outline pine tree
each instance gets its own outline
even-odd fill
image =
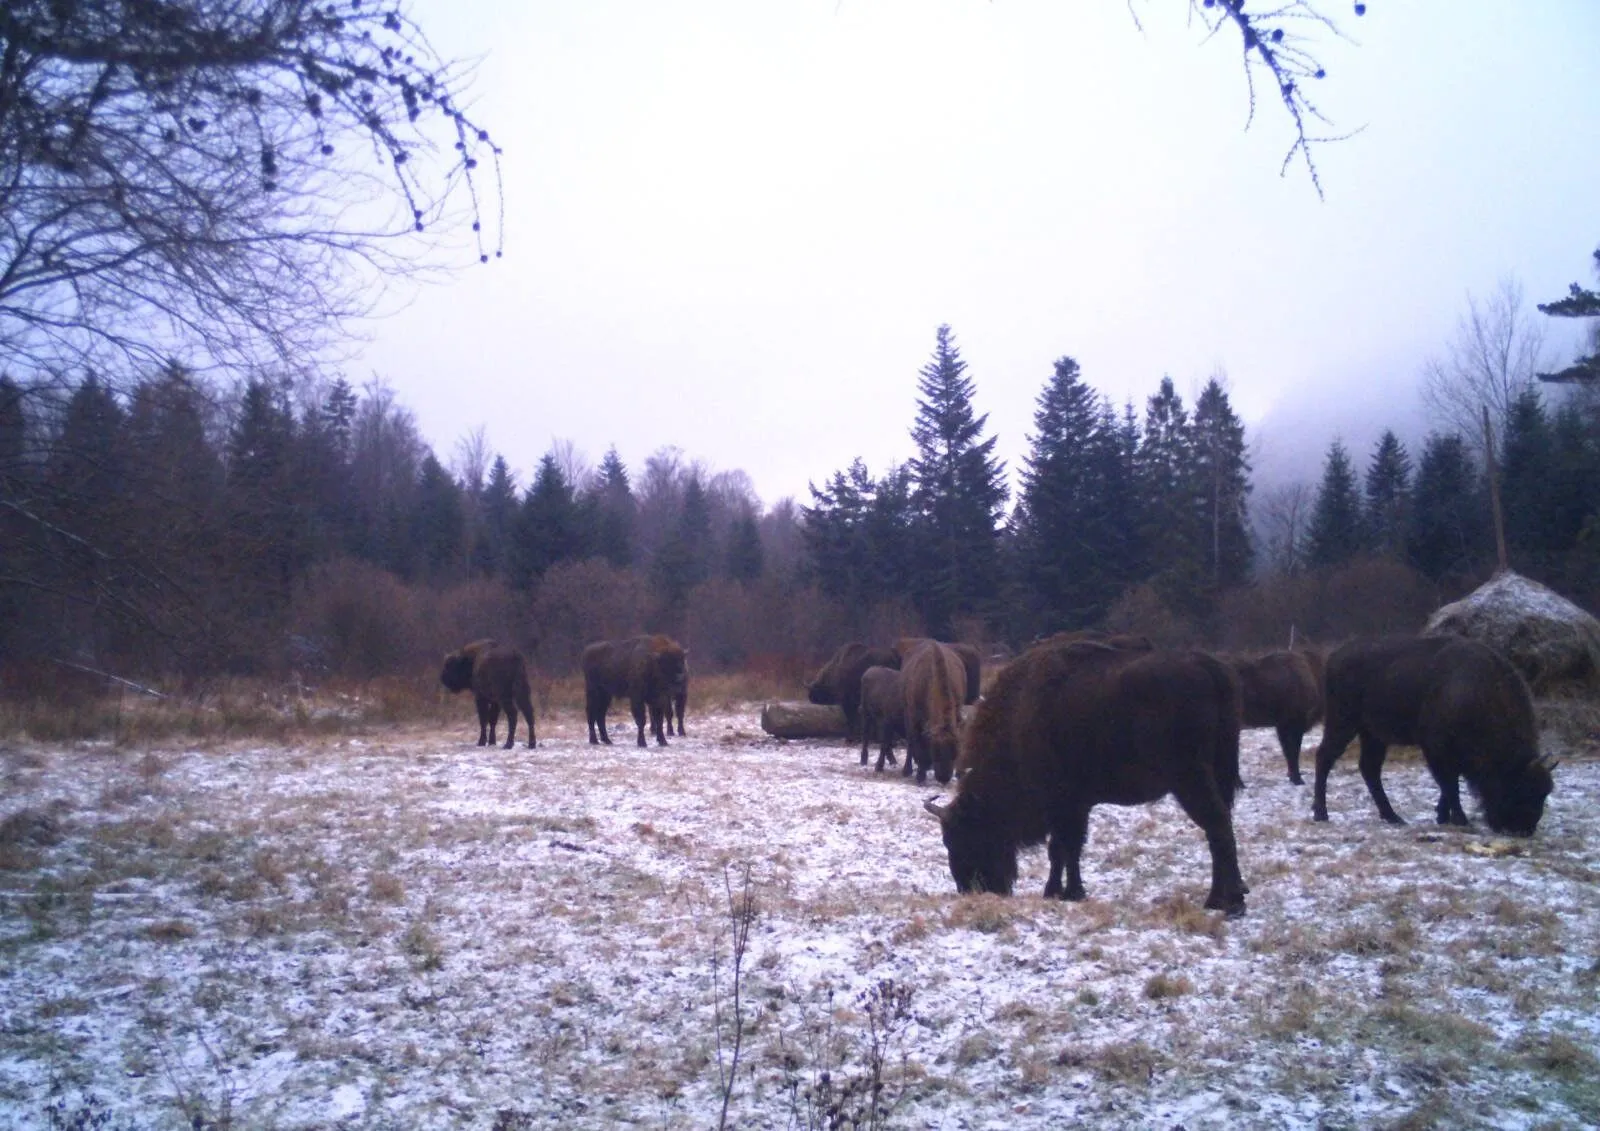
[[[358,406],[358,398],[347,382],[341,376],[333,381],[319,411],[320,418],[332,439],[333,445],[342,458],[349,459],[352,429]]]
[[[229,545],[240,596],[238,608],[261,628],[287,603],[295,575],[306,559],[290,483],[290,450],[295,434],[293,417],[279,390],[258,379],[247,382],[227,443],[226,494]]]
[[[682,506],[676,522],[668,532],[652,563],[651,575],[658,595],[669,610],[680,610],[692,588],[709,578],[711,519],[709,502],[698,472],[691,472],[684,488]]]
[[[999,586],[998,525],[1008,493],[1003,463],[992,455],[997,438],[980,439],[988,417],[974,415],[972,399],[975,389],[947,325],[939,326],[933,359],[920,370],[918,412],[910,433],[918,449],[910,467],[919,520],[921,549],[916,587],[918,604],[929,631],[936,636],[949,636],[955,615],[982,611],[994,601]]]
[[[1364,488],[1365,500],[1364,518],[1367,548],[1379,555],[1399,559],[1405,556],[1409,516],[1412,461],[1404,446],[1391,430],[1385,430],[1376,445],[1366,473]]]
[[[1458,434],[1430,434],[1421,453],[1412,494],[1406,547],[1412,564],[1427,577],[1436,581],[1466,573],[1477,565],[1489,551],[1489,533],[1480,479],[1464,441]]]
[[[809,572],[823,593],[843,603],[854,617],[865,609],[873,589],[874,563],[866,531],[876,489],[863,461],[857,457],[846,470],[836,472],[821,488],[808,483],[813,505],[801,508],[802,535],[810,565]]]
[[[910,468],[904,465],[891,465],[870,488],[860,520],[859,543],[864,554],[860,613],[867,613],[872,605],[887,601],[903,601],[911,591],[916,574],[916,514]]]
[[[1330,446],[1325,460],[1322,480],[1318,491],[1308,532],[1307,560],[1314,567],[1333,567],[1343,564],[1359,554],[1363,546],[1361,504],[1348,453],[1340,441],[1336,440]]]
[[[1194,479],[1199,495],[1201,523],[1205,531],[1204,572],[1214,590],[1241,584],[1249,577],[1254,552],[1249,535],[1247,499],[1251,489],[1243,423],[1234,413],[1226,391],[1215,377],[1206,384],[1197,402],[1192,425],[1191,449],[1194,457]]]

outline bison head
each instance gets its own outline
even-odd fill
[[[807,685],[807,695],[809,702],[819,705],[838,705],[839,700],[835,690],[831,684],[820,679]]]
[[[959,748],[958,739],[954,732],[947,731],[930,736],[929,746],[935,780],[941,784],[947,784],[952,778]]]
[[[1011,895],[1017,875],[1017,850],[1015,845],[1000,832],[995,822],[977,808],[970,799],[958,796],[954,802],[941,808],[931,799],[924,803],[927,811],[939,818],[951,875],[959,892]]]
[[[1483,782],[1480,793],[1486,821],[1492,830],[1498,833],[1527,837],[1533,834],[1542,816],[1546,800],[1553,788],[1552,763],[1540,757]]]
[[[474,660],[472,656],[461,652],[456,652],[445,656],[440,682],[451,692],[458,692],[469,689],[472,684]]]

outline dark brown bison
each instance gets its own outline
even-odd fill
[[[1231,813],[1238,760],[1240,721],[1236,680],[1224,664],[1205,653],[1137,652],[1082,642],[1032,648],[1005,667],[979,706],[962,739],[962,776],[955,799],[943,809],[930,800],[925,806],[940,819],[951,873],[959,890],[1010,894],[1016,879],[1018,850],[1048,839],[1051,868],[1044,896],[1083,900],[1080,860],[1092,807],[1099,804],[1133,805],[1153,802],[1171,793],[1206,836],[1212,859],[1212,881],[1205,907],[1242,915],[1246,889],[1239,870]]]
[[[649,727],[660,747],[668,744],[663,729],[663,718],[672,708],[677,690],[687,686],[686,650],[663,634],[592,643],[582,653],[581,664],[585,681],[586,713],[590,744],[611,743],[606,727],[606,714],[613,698],[628,698],[637,730],[637,745],[646,746],[647,710]]]
[[[930,767],[939,783],[947,783],[952,776],[958,750],[962,707],[966,690],[965,666],[952,648],[934,640],[923,640],[905,652],[901,667],[906,743],[906,755],[902,773],[907,777],[915,770],[917,783],[922,784]]]
[[[975,646],[963,643],[948,643],[943,645],[954,652],[963,666],[965,681],[964,705],[975,704],[981,693],[982,660],[980,654]],[[924,637],[905,637],[898,640],[894,646],[895,654],[900,657],[902,667],[905,658],[915,647],[931,639]]]
[[[1327,821],[1326,788],[1328,773],[1354,737],[1361,738],[1359,768],[1382,820],[1402,825],[1382,786],[1381,771],[1390,744],[1418,745],[1441,792],[1436,809],[1438,823],[1469,824],[1460,802],[1460,778],[1481,799],[1487,824],[1496,832],[1527,836],[1534,832],[1553,786],[1553,764],[1541,757],[1530,692],[1519,673],[1506,659],[1482,643],[1458,637],[1418,637],[1352,641],[1335,650],[1325,662],[1326,715],[1323,738],[1317,752],[1313,819]]]
[[[688,677],[686,665],[678,684],[662,706],[665,734],[682,736],[686,734],[684,727],[684,716],[687,700]],[[676,731],[674,732],[674,719],[676,723]],[[652,729],[655,724],[652,718]]]
[[[513,748],[519,708],[527,722],[527,746],[532,749],[536,744],[534,715],[525,658],[515,649],[488,638],[470,643],[445,657],[440,677],[442,684],[454,694],[469,689],[473,692],[480,725],[478,746],[493,745],[498,718],[503,708],[507,721],[506,749]]]
[[[899,654],[889,649],[875,648],[860,642],[852,642],[841,646],[807,687],[809,701],[815,704],[840,706],[843,710],[847,725],[847,744],[860,736],[860,679],[866,669],[873,666],[883,666],[898,669],[901,665]]]
[[[882,773],[885,763],[894,766],[893,743],[905,735],[905,708],[902,671],[887,667],[875,666],[867,669],[860,678],[862,731],[860,765],[867,765],[869,742],[876,738],[881,745],[875,769]]]
[[[1229,657],[1228,662],[1238,676],[1241,689],[1243,726],[1248,727],[1274,726],[1286,762],[1289,779],[1294,785],[1304,784],[1300,769],[1300,752],[1305,733],[1323,717],[1320,654],[1298,651],[1273,651],[1257,657]]]

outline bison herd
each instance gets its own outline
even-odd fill
[[[1354,640],[1326,655],[1305,648],[1247,657],[1158,649],[1145,637],[1070,631],[1042,639],[1003,666],[980,698],[982,665],[976,648],[924,638],[903,638],[887,649],[852,642],[840,647],[807,688],[812,703],[839,705],[865,767],[873,741],[879,745],[876,771],[895,765],[894,745],[904,742],[903,775],[959,784],[949,804],[924,803],[939,821],[952,878],[960,891],[1012,892],[1020,849],[1046,841],[1050,865],[1045,898],[1084,899],[1080,859],[1093,806],[1146,804],[1171,795],[1205,835],[1213,868],[1205,907],[1242,915],[1246,897],[1232,821],[1241,727],[1275,727],[1292,784],[1302,784],[1299,748],[1308,729],[1323,720],[1323,738],[1316,752],[1313,819],[1327,821],[1327,776],[1349,743],[1360,739],[1360,772],[1383,821],[1402,823],[1384,792],[1380,773],[1390,744],[1416,745],[1439,788],[1438,823],[1466,825],[1460,782],[1481,800],[1485,822],[1497,833],[1532,835],[1553,786],[1554,764],[1541,755],[1529,688],[1511,663],[1483,644],[1456,636]],[[669,637],[655,635],[591,644],[582,655],[589,742],[610,744],[605,717],[613,698],[629,701],[639,747],[682,733],[687,687],[686,651]],[[440,681],[452,691],[472,690],[478,707],[480,745],[493,744],[499,713],[508,716],[506,748],[513,746],[518,710],[527,718],[529,748],[536,742],[525,660],[513,649],[484,639],[446,657]]]

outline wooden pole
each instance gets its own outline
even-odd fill
[[[1488,409],[1486,405],[1482,407],[1482,414],[1486,460],[1486,471],[1490,492],[1498,561],[1497,574],[1509,569],[1496,459]]]

